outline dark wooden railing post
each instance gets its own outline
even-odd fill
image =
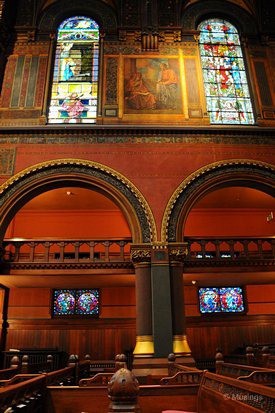
[[[50,247],[51,243],[49,242],[45,242],[44,245],[45,248],[44,257],[45,262],[49,262],[49,255]]]
[[[173,376],[175,373],[175,369],[176,355],[174,353],[170,353],[168,356],[168,376]]]
[[[220,374],[221,368],[224,362],[224,358],[222,353],[220,349],[218,349],[216,350],[215,359],[215,368],[216,374]]]
[[[115,370],[117,371],[121,368],[127,368],[127,359],[125,354],[117,354],[115,358]]]
[[[15,368],[19,369],[20,364],[20,360],[18,356],[13,356],[11,359],[10,366],[11,368]]]
[[[64,262],[64,256],[65,242],[62,242],[58,243],[58,244],[60,248],[60,262]]]
[[[218,259],[218,261],[221,257],[220,252],[220,246],[221,242],[220,240],[216,240],[214,244],[216,249],[215,254],[216,252],[216,259]]]
[[[124,247],[125,249],[126,242],[124,241],[120,241],[119,244],[120,250],[120,254],[119,258],[123,261],[125,260]]]
[[[105,248],[105,261],[108,262],[109,262],[109,250],[111,243],[109,241],[105,241],[103,244]]]
[[[53,356],[51,355],[47,355],[46,366],[46,371],[48,372],[53,371],[53,363],[54,365],[53,361],[54,363]]]
[[[28,374],[29,372],[29,357],[28,355],[24,355],[22,356],[21,367],[21,373],[24,374]]]
[[[68,365],[68,367],[74,367],[74,383],[70,383],[73,385],[74,385],[78,384],[79,380],[79,359],[78,355],[75,355],[73,354],[69,356]]]
[[[255,365],[255,357],[253,347],[249,346],[247,347],[246,348],[246,356],[247,364],[252,366]]]

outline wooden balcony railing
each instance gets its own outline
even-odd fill
[[[4,262],[9,263],[59,263],[112,262],[121,262],[130,261],[130,248],[131,238],[124,238],[120,239],[98,239],[94,240],[58,239],[54,240],[36,239],[5,239],[3,243],[4,254],[2,258]]]
[[[88,265],[100,266],[107,265],[118,265],[131,268],[133,267],[130,256],[130,252],[131,238],[122,238],[120,239],[99,239],[93,240],[59,239],[52,240],[46,239],[5,239],[2,244],[3,251],[2,256],[2,263],[12,266],[22,265],[29,265],[29,268],[41,265],[47,266],[54,265]],[[185,266],[191,267],[208,266],[267,265],[275,265],[275,237],[233,237],[229,238],[223,237],[216,238],[212,237],[203,238],[199,237],[189,237],[184,239],[187,244],[187,255],[185,259]]]
[[[195,266],[228,265],[252,265],[256,263],[261,264],[275,264],[275,237],[259,237],[255,238],[251,237],[236,237],[232,238],[224,237],[209,237],[205,238],[197,237],[189,237],[184,239],[187,244],[187,256],[185,261],[185,265],[191,266]]]

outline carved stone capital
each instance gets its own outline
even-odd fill
[[[143,262],[150,262],[151,260],[151,247],[150,245],[144,246],[146,245],[137,245],[131,247],[131,261],[135,264],[137,264]]]
[[[169,245],[169,257],[170,261],[172,261],[183,262],[188,253],[187,243],[185,243],[177,244],[179,243],[173,245]]]

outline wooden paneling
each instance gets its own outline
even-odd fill
[[[56,347],[60,350],[66,351],[69,354],[77,354],[81,357],[88,353],[95,359],[114,359],[116,354],[132,350],[135,344],[135,323],[132,319],[129,322],[117,320],[103,322],[99,320],[86,319],[81,321],[80,325],[77,324],[77,320],[66,321],[60,320],[52,320],[48,324],[35,320],[11,322],[8,336],[7,349],[12,348],[51,348]]]
[[[100,316],[104,318],[121,318],[119,317],[126,318],[134,318],[136,317],[136,313],[135,306],[104,306],[102,308]]]
[[[107,305],[135,305],[135,288],[131,287],[107,287],[101,290],[102,303],[106,306]]]
[[[17,307],[13,307],[9,308],[9,318],[16,319],[22,319],[29,318],[33,319],[38,318],[49,318],[51,317],[50,310],[49,306],[45,307],[39,306],[27,306],[29,307],[15,306]]]
[[[228,354],[235,350],[239,346],[255,344],[256,343],[270,343],[274,342],[275,332],[275,316],[237,316],[237,318],[229,318],[224,317],[216,318],[207,317],[203,318],[193,317],[187,317],[187,333],[188,341],[195,359],[206,358],[213,358],[216,352],[217,347],[220,347],[224,354]]]
[[[80,318],[76,319],[62,318],[52,319],[50,315],[50,289],[44,288],[18,288],[10,290],[9,325],[6,348],[43,347],[57,347],[62,350],[82,356],[90,352],[94,358],[103,359],[111,359],[118,353],[133,350],[136,338],[136,331],[135,318],[136,312],[134,287],[107,287],[101,289],[102,306],[99,319]],[[261,285],[259,286],[247,286],[248,315],[227,315],[201,316],[198,310],[197,286],[186,286],[184,290],[186,321],[188,342],[195,358],[213,357],[219,345],[225,354],[229,353],[239,346],[246,344],[274,342],[275,332],[274,303],[275,285]]]

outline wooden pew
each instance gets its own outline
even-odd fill
[[[178,371],[174,376],[162,378],[159,384],[148,384],[139,386],[139,404],[143,413],[157,413],[161,412],[163,408],[168,408],[179,409],[183,406],[192,411],[196,411],[197,401],[197,394],[200,382],[203,372],[198,370]],[[47,396],[48,401],[47,408],[47,413],[72,413],[76,411],[94,412],[99,413],[108,412],[109,399],[107,385],[114,373],[99,373],[91,378],[83,379],[79,381],[79,386],[69,386],[63,387],[47,386]],[[86,389],[85,393],[82,389]]]
[[[92,377],[90,378],[84,378],[79,381],[79,387],[83,387],[100,386],[106,386],[113,375],[115,373],[107,372],[105,373],[98,373]]]
[[[0,380],[7,380],[11,378],[18,373],[19,373],[19,368],[17,367],[10,367],[12,368],[2,369],[0,371]]]
[[[143,385],[139,386],[138,403],[141,413],[156,413],[176,411],[180,412],[217,413],[252,413],[267,412],[272,413],[275,409],[275,389],[260,385],[241,381],[236,379],[215,374],[206,371],[202,375],[199,387],[191,385],[183,385],[179,384],[173,385]],[[48,402],[47,407],[47,413],[73,413],[77,412],[98,413],[108,413],[108,406],[110,402],[106,385],[102,386],[80,387],[76,386],[68,387],[55,387],[49,386],[47,389]]]
[[[240,380],[249,381],[256,383],[273,387],[275,386],[275,369],[270,369],[266,367],[264,368],[248,365],[237,364],[231,363],[227,363],[223,362],[222,354],[217,352],[216,357],[216,373],[220,375],[224,375],[230,377],[236,378]]]
[[[246,382],[232,378],[211,373],[206,371],[202,373],[199,384],[181,384],[177,380],[177,384],[173,384],[171,379],[167,380],[165,385],[139,385],[138,403],[142,413],[157,413],[174,410],[181,412],[216,413],[242,413],[271,412],[275,411],[275,389],[264,386]],[[108,407],[110,403],[107,386],[96,385],[90,386],[47,386],[47,382],[52,382],[49,378],[53,373],[40,375],[25,382],[19,383],[0,390],[0,413],[5,412],[6,407],[22,405],[20,411],[27,413],[41,412],[44,405],[46,413],[74,413],[78,412],[97,413],[108,413]],[[195,374],[190,372],[181,372],[176,374],[184,375]]]
[[[39,376],[39,374],[16,374],[11,378],[7,380],[0,380],[0,387],[5,387],[28,380],[35,377]]]
[[[108,391],[106,386],[98,386],[87,387],[69,386],[65,387],[47,386],[47,413],[73,413],[77,412],[100,413],[108,413],[108,407],[110,403],[108,396]],[[179,410],[183,407],[193,412],[196,412],[197,401],[198,385],[144,385],[140,386],[138,400],[142,413],[159,413],[164,409],[175,409]]]
[[[46,403],[45,400],[46,389],[47,385],[57,385],[61,388],[69,384],[75,383],[77,365],[72,365],[62,369],[48,373],[21,375],[16,376],[25,380],[18,383],[10,383],[4,387],[0,388],[0,413],[4,413],[8,408],[12,408],[23,413],[27,413],[44,412]]]
[[[267,412],[271,413],[275,411],[275,389],[252,383],[245,382],[228,377],[215,374],[209,372],[205,372],[202,378],[198,394],[198,413],[212,413],[216,412],[221,413],[252,413]]]
[[[20,383],[14,384],[6,387],[0,388],[0,413],[4,413],[8,409],[12,409],[9,411],[19,411],[23,413],[35,413],[42,412],[42,409],[45,404],[46,380],[45,375],[42,374],[30,379]]]

